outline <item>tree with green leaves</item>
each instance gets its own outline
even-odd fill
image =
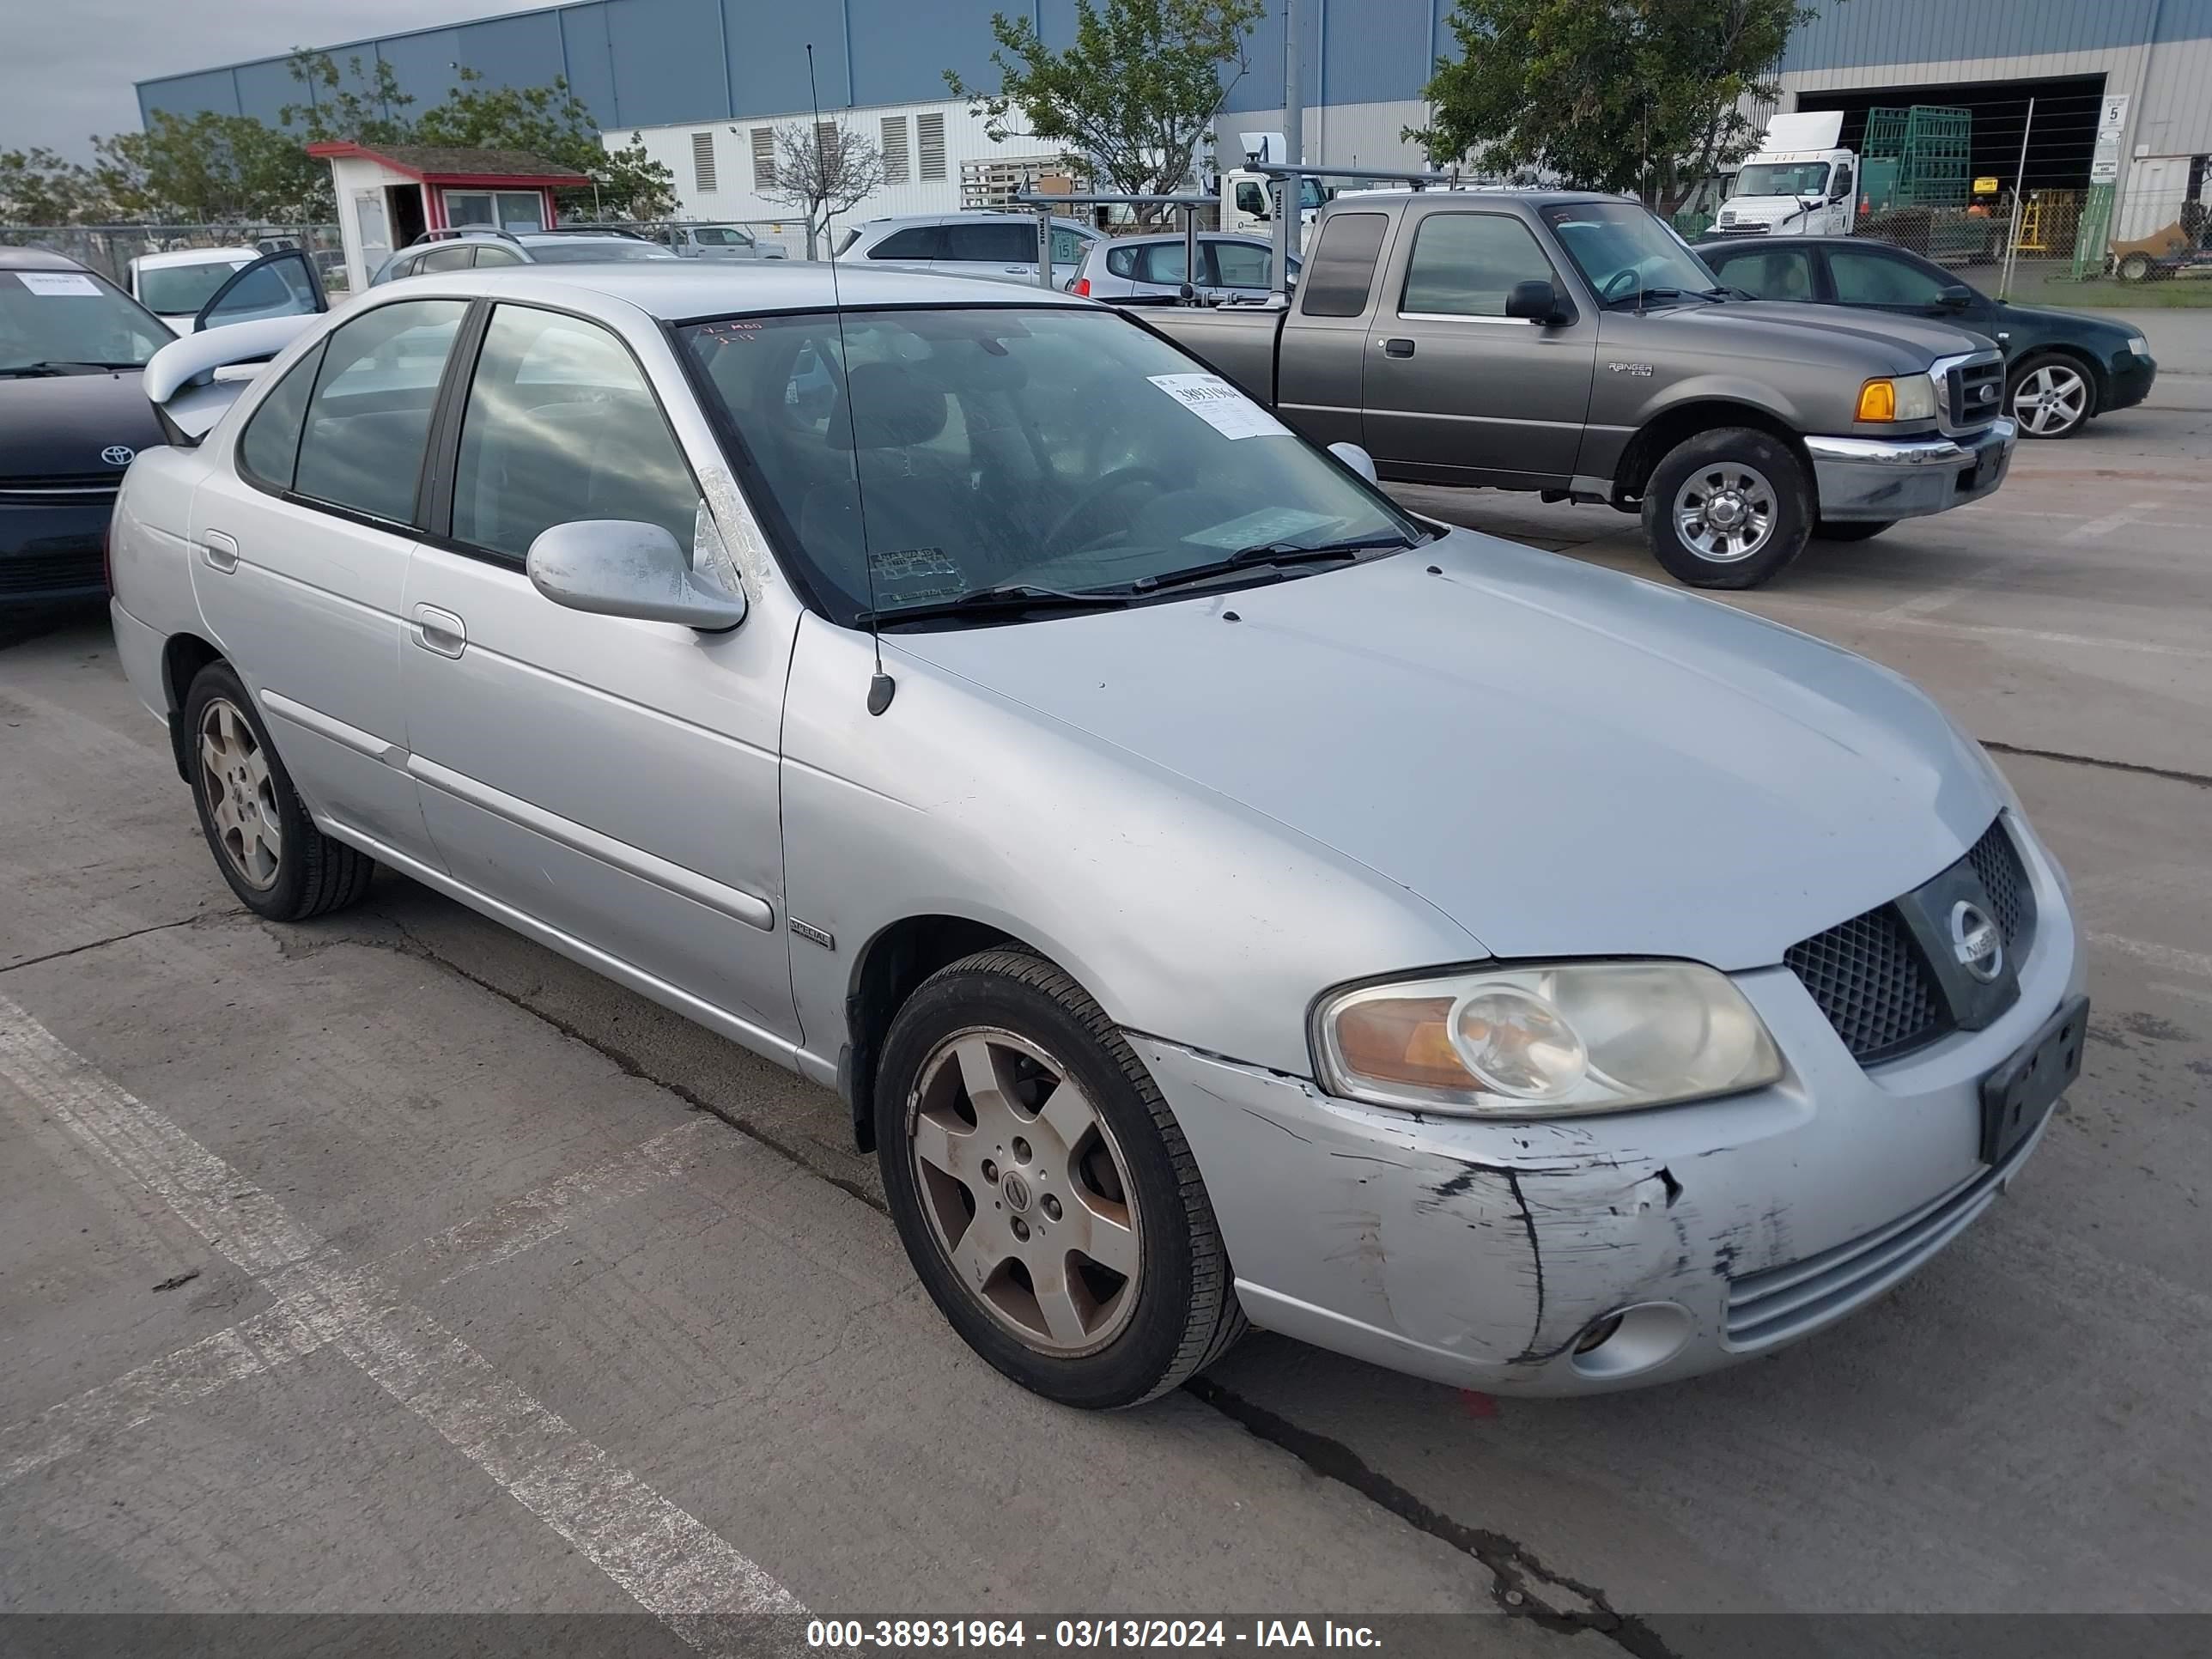
[[[994,63],[1001,82],[995,94],[971,87],[953,70],[944,76],[955,96],[969,100],[994,143],[1019,136],[1057,144],[1062,166],[1112,193],[1159,194],[1177,192],[1191,179],[1197,151],[1236,84],[1249,70],[1247,40],[1266,9],[1265,0],[1076,0],[1076,37],[1063,52],[1048,47],[1030,15],[993,15]],[[1139,210],[1146,223],[1165,217],[1159,210]]]
[[[46,149],[33,147],[27,149],[0,151],[0,222],[11,225],[52,226],[100,222],[110,215],[92,171]]]
[[[327,169],[306,155],[300,140],[252,118],[206,112],[188,117],[156,111],[143,131],[95,139],[94,177],[110,212],[119,218],[177,223],[237,223],[307,221],[329,216]]]
[[[1442,59],[1423,94],[1435,110],[1431,125],[1404,133],[1439,165],[1464,161],[1480,171],[1500,175],[1539,170],[1575,187],[1636,193],[1650,204],[1671,202],[1701,177],[1756,149],[1759,132],[1741,106],[1778,95],[1778,65],[1792,28],[1816,14],[1796,0],[1457,0],[1449,23],[1461,47],[1458,59]]]

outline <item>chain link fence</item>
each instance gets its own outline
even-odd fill
[[[40,246],[71,258],[128,289],[128,265],[132,259],[153,253],[200,248],[252,248],[264,253],[294,246],[307,249],[327,289],[342,291],[348,282],[337,224],[136,224],[25,226],[0,224],[0,245]]]

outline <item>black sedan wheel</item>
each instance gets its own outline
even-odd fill
[[[2058,439],[2076,435],[2096,412],[2096,391],[2093,380],[2078,363],[2061,356],[2045,355],[2026,358],[2014,371],[2008,389],[2008,408],[2023,438]]]

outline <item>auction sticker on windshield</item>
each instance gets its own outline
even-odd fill
[[[80,274],[20,271],[15,273],[24,288],[32,293],[46,295],[89,295],[97,297],[101,291],[91,278]]]
[[[1231,440],[1265,435],[1290,435],[1287,428],[1234,386],[1218,375],[1207,372],[1148,376],[1152,382]]]

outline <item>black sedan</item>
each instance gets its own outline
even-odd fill
[[[2141,402],[2149,391],[2157,369],[2142,335],[2125,325],[2093,316],[2008,303],[1987,296],[1942,267],[1903,248],[1860,237],[1736,237],[1701,241],[1696,250],[1724,284],[1762,299],[1833,304],[1948,321],[1994,340],[2005,353],[2008,409],[2024,438],[2073,437],[2098,415]]]
[[[138,448],[164,441],[140,384],[143,365],[174,337],[161,321],[95,273],[58,253],[33,248],[0,247],[0,609],[99,598],[105,594],[104,547],[108,522],[123,473]]]

